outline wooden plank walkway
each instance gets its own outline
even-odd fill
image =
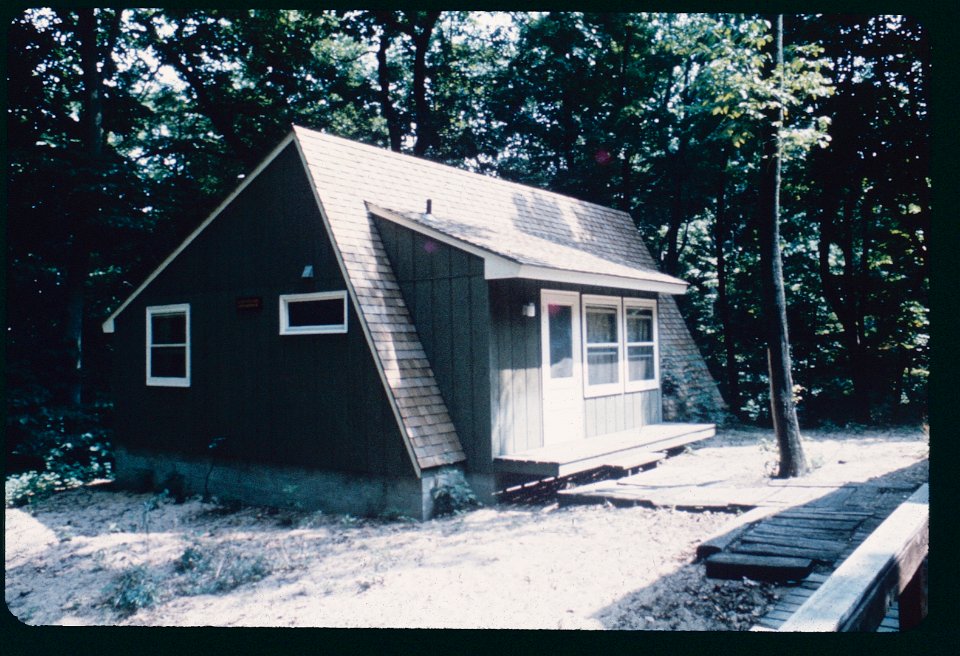
[[[736,551],[747,537],[759,535],[761,539],[781,532],[784,525],[822,515],[824,524],[811,526],[808,521],[797,527],[796,540],[816,539],[813,535],[848,535],[844,544],[837,540],[832,551],[819,552],[818,570],[793,586],[785,588],[786,593],[768,614],[762,617],[752,630],[761,631],[778,630],[826,581],[838,564],[845,563],[858,547],[871,536],[880,524],[910,496],[914,486],[880,486],[865,484],[857,486],[838,506],[827,507],[832,499],[825,499],[816,504],[769,515],[741,530],[724,546]],[[888,608],[877,631],[899,630],[899,607],[895,604]]]
[[[833,485],[814,486],[804,485],[787,486],[783,485],[762,485],[742,487],[704,484],[699,486],[681,485],[650,485],[642,474],[612,481],[604,481],[558,492],[558,503],[562,505],[609,503],[616,506],[672,507],[681,510],[697,510],[740,511],[762,506],[789,507],[808,503],[846,487]]]
[[[929,485],[923,485],[903,503],[898,506],[852,553],[790,618],[780,629],[784,631],[870,631],[882,624],[892,598],[899,597],[901,618],[906,620],[904,628],[915,626],[925,614],[925,593],[920,588],[924,586],[923,563],[928,554],[929,500]]]

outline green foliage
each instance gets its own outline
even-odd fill
[[[129,616],[144,608],[148,608],[155,604],[158,599],[158,585],[146,567],[142,565],[130,568],[118,575],[106,590],[106,602],[123,616]]]
[[[177,582],[180,593],[185,595],[218,594],[232,590],[242,585],[258,581],[268,576],[273,569],[261,555],[251,555],[243,548],[230,545],[219,545],[212,542],[206,543],[198,541],[186,549],[174,563],[174,571],[183,576],[183,580]]]
[[[465,480],[460,477],[451,481],[445,482],[435,487],[430,491],[433,502],[433,513],[436,517],[463,513],[479,506],[479,502]]]
[[[100,406],[90,406],[79,408],[37,407],[35,401],[16,394],[10,394],[11,410],[7,417],[8,463],[5,500],[7,506],[19,506],[36,499],[43,498],[56,491],[76,487],[96,479],[112,478],[113,464],[109,430],[103,427],[103,415],[110,409]]]

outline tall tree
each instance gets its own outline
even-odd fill
[[[780,130],[785,118],[782,102],[775,102],[767,111],[767,120],[762,123],[760,129],[761,156],[757,221],[759,230],[763,297],[762,309],[767,335],[771,412],[780,454],[778,477],[785,478],[804,474],[808,467],[803,451],[793,395],[793,387],[780,240],[781,147],[780,142]],[[768,49],[771,61],[770,77],[779,78],[783,75],[783,16],[777,15],[771,18],[773,25],[773,36]]]

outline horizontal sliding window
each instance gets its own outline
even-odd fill
[[[187,303],[177,305],[155,306],[146,307],[146,384],[152,386],[188,387],[190,383],[190,309]]]
[[[310,334],[343,333],[347,332],[347,298],[346,291],[280,295],[280,335],[298,334]]]

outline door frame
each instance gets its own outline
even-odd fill
[[[540,289],[541,375],[541,421],[543,446],[578,439],[585,439],[584,420],[583,379],[581,327],[581,294],[577,291]],[[549,304],[571,306],[571,332],[573,367],[573,375],[558,382],[549,376],[550,364]],[[546,410],[548,394],[568,391],[576,401],[571,410],[575,412],[579,430],[574,426],[562,439],[549,441],[548,423]],[[571,439],[566,439],[570,435],[574,435]]]

